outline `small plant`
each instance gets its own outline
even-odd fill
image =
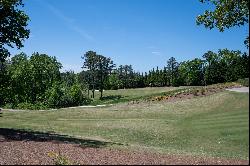
[[[18,109],[23,109],[34,110],[35,108],[33,104],[26,102],[21,102],[23,103],[19,103],[17,106]]]
[[[205,95],[206,89],[205,88],[201,88],[201,90],[200,90],[202,95]]]
[[[3,108],[10,109],[16,108],[14,107],[16,106],[12,103],[9,103],[5,104]]]
[[[196,89],[192,89],[191,93],[195,96],[198,96],[198,91],[200,90]]]
[[[57,165],[70,165],[71,163],[68,158],[59,154],[53,152],[49,152],[48,155],[50,157],[54,160],[56,166]]]
[[[244,78],[246,79],[241,79],[237,80],[238,83],[243,86],[249,87],[249,78]]]

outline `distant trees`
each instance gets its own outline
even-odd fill
[[[26,40],[29,36],[30,31],[26,28],[29,18],[21,9],[20,11],[20,7],[24,6],[22,2],[22,0],[1,0],[0,3],[0,62],[4,62],[9,55],[10,57],[10,54],[6,46],[14,48],[13,44],[14,45],[18,48],[24,47],[23,46],[23,42],[25,38]]]
[[[179,73],[179,80],[180,85],[186,85],[190,86],[203,85],[205,84],[204,79],[204,61],[198,58],[193,59],[195,60],[181,62],[178,69]]]
[[[96,88],[100,90],[100,98],[103,98],[103,89],[135,88],[169,86],[196,86],[235,81],[239,79],[249,77],[249,54],[226,49],[219,49],[218,52],[209,51],[204,54],[202,59],[198,58],[181,62],[177,62],[173,56],[166,62],[166,66],[161,69],[157,67],[145,73],[134,72],[132,65],[121,65],[115,68],[115,65],[111,59],[97,54],[93,51],[89,51],[83,56],[84,64],[83,66],[86,70],[76,74],[72,71],[60,72],[62,65],[57,61],[55,57],[51,57],[45,54],[33,53],[29,58],[25,53],[21,53],[4,62],[0,62],[0,106],[6,106],[10,108],[42,109],[49,108],[56,108],[83,105],[92,101],[89,98],[89,89],[91,89],[93,99]]]
[[[139,73],[134,71],[131,65],[121,65],[117,68],[113,69],[107,76],[107,78],[104,82],[104,89],[111,89],[134,88],[148,87],[171,86],[195,86],[211,84],[230,81],[235,81],[240,78],[244,78],[248,77],[249,57],[248,53],[243,53],[243,54],[239,51],[231,51],[227,49],[220,49],[217,53],[209,51],[203,55],[203,59],[197,58],[191,60],[185,61],[178,63],[174,57],[172,57],[167,61],[166,65],[163,69],[155,68],[147,72],[143,73]],[[85,72],[85,76],[87,76],[86,71]],[[95,87],[99,89],[99,86]]]
[[[167,69],[169,73],[170,77],[170,85],[177,85],[178,83],[178,73],[179,75],[178,70],[179,65],[178,63],[174,57],[171,57],[167,62]]]
[[[94,98],[95,87],[97,86],[97,71],[96,73],[97,67],[97,56],[96,52],[91,51],[87,51],[89,52],[86,52],[82,58],[83,59],[85,60],[83,66],[83,68],[87,69],[88,73],[87,73],[88,78],[86,79],[85,79],[87,83],[91,86],[92,92],[92,97]]]
[[[96,52],[91,51],[87,51],[82,58],[83,59],[85,60],[83,66],[83,68],[87,69],[88,72],[86,76],[88,77],[85,79],[88,84],[91,85],[92,91],[92,96],[94,99],[94,95],[95,89],[99,88],[99,89],[101,93],[101,98],[102,98],[104,86],[105,80],[106,82],[107,77],[115,66],[112,61],[111,58],[108,58],[101,55],[96,54]]]
[[[207,2],[211,2],[215,7],[214,11],[206,10],[203,15],[199,15],[197,18],[197,24],[200,25],[202,24],[207,28],[211,29],[215,27],[219,29],[219,31],[223,32],[226,28],[234,27],[235,26],[242,26],[249,23],[249,0],[201,0],[199,1],[203,3]],[[244,42],[247,47],[248,49],[249,47],[249,36],[247,36]]]
[[[209,51],[203,55],[203,59],[204,57],[206,59],[206,63],[205,78],[208,84],[219,83],[229,81],[234,81],[240,78],[244,78],[248,77],[249,71],[248,73],[249,63],[249,57],[250,56],[245,53],[243,54],[239,51],[229,51],[228,49],[218,50],[218,54],[211,51]]]
[[[118,79],[119,77],[120,83],[118,87],[121,88],[132,88],[134,87],[134,83],[133,83],[135,75],[133,70],[132,65],[120,65],[117,69]]]
[[[100,99],[101,97],[102,99],[103,95],[104,84],[108,76],[111,72],[112,70],[115,66],[115,65],[111,59],[112,58],[108,58],[101,55],[98,55],[97,58],[97,78],[99,86],[99,89],[101,93]]]

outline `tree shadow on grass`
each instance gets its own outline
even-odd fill
[[[71,137],[67,135],[62,135],[56,134],[52,132],[46,132],[48,133],[35,131],[28,130],[18,129],[0,128],[0,137],[3,137],[4,139],[5,140],[0,140],[0,142],[7,141],[14,141],[12,140],[19,141],[29,141],[44,142],[48,141],[55,142],[61,143],[59,142],[66,143],[72,143],[80,145],[82,147],[86,147],[99,148],[104,147],[108,145],[112,145],[115,144],[122,145],[118,143],[116,143],[108,142],[96,140],[86,139],[82,139]]]
[[[108,95],[110,96],[105,96],[100,99],[102,100],[118,100],[122,98],[124,98],[120,95]]]

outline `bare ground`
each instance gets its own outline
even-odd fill
[[[47,141],[43,142],[35,141],[26,141],[8,140],[3,137],[0,137],[0,165],[12,165],[17,164],[24,165],[39,165],[56,164],[52,157],[49,156],[49,153],[53,152],[58,154],[59,153],[69,159],[72,164],[91,165],[115,165],[119,164],[126,165],[162,165],[160,164],[167,165],[209,165],[248,165],[250,161],[246,160],[240,160],[212,158],[208,158],[191,156],[187,156],[167,155],[145,152],[136,152],[125,150],[120,150],[108,148],[100,148],[82,147],[76,144],[72,144],[59,142]]]

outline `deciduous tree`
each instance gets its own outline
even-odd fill
[[[29,37],[30,30],[27,29],[27,27],[29,19],[28,15],[25,14],[24,11],[20,10],[24,5],[21,0],[0,0],[0,61],[5,61],[5,60],[10,54],[7,48],[8,47],[14,47],[14,44],[18,49],[22,47],[23,47],[23,41]]]
[[[212,12],[211,10],[207,10],[201,15],[197,16],[197,20],[196,21],[197,25],[201,25],[202,24],[207,28],[212,29],[215,27],[219,29],[219,31],[223,32],[226,28],[230,28],[236,26],[242,26],[249,23],[249,0],[200,0],[200,2],[204,3],[208,2],[212,3],[215,7],[215,8]],[[244,42],[245,43],[248,48],[249,46],[249,36],[247,36]]]

